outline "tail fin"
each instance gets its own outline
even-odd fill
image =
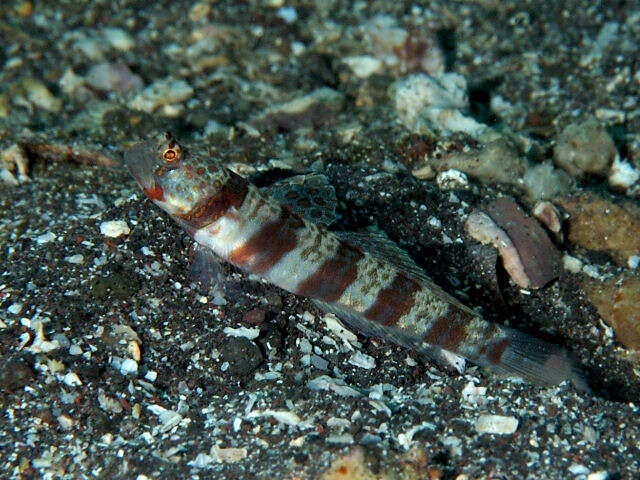
[[[512,329],[501,328],[505,336],[497,342],[501,344],[501,355],[495,355],[482,354],[473,361],[488,368],[498,374],[507,375],[516,375],[536,384],[543,385],[556,385],[564,381],[570,382],[579,390],[588,392],[589,388],[581,368],[568,352],[560,347]]]

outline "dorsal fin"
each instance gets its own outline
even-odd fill
[[[334,187],[329,182],[326,176],[318,173],[308,173],[310,174],[299,175],[280,180],[263,189],[264,193],[272,197],[280,203],[288,206],[294,212],[317,224],[327,226],[334,222],[337,217],[336,213],[337,199]]]
[[[424,270],[412,259],[408,253],[389,238],[384,231],[376,228],[371,228],[364,232],[334,232],[340,239],[355,246],[359,247],[377,258],[394,266],[405,273],[414,277],[419,280],[433,283]]]

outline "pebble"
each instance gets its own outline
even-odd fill
[[[605,197],[589,192],[574,195],[558,199],[554,202],[569,214],[567,236],[569,242],[575,246],[608,254],[619,266],[627,266],[630,256],[640,253],[640,208],[632,202],[614,202]]]
[[[100,231],[104,236],[112,238],[116,238],[130,233],[130,229],[128,225],[125,221],[121,220],[114,220],[112,221],[106,221],[101,223],[100,227]]]
[[[371,369],[375,368],[375,359],[372,357],[361,352],[354,352],[349,359],[349,363],[358,367],[365,369]]]
[[[243,327],[234,328],[230,327],[226,327],[222,330],[224,334],[231,337],[243,337],[252,340],[258,337],[260,333],[260,331],[258,327],[249,328]]]
[[[621,161],[617,154],[610,169],[608,179],[608,183],[611,188],[618,190],[623,190],[628,188],[638,181],[640,178],[640,172],[636,169],[627,161]]]
[[[229,337],[221,349],[221,356],[224,362],[228,362],[228,371],[232,374],[242,376],[250,374],[263,362],[264,358],[260,349],[256,344],[245,337]]]
[[[493,415],[485,414],[479,416],[475,424],[475,428],[478,433],[482,434],[486,433],[491,434],[507,435],[512,434],[516,431],[519,423],[517,419],[511,416]]]
[[[433,171],[439,171],[453,169],[461,171],[485,184],[501,183],[519,186],[527,166],[525,160],[519,156],[517,150],[504,139],[496,139],[480,149],[473,149],[469,151],[456,151],[443,155],[439,158],[433,158],[429,160],[429,165]]]
[[[262,412],[258,411],[253,411],[248,414],[247,418],[271,417],[280,423],[291,426],[299,426],[302,422],[301,418],[296,414],[292,412],[287,411],[266,410]]]
[[[56,239],[56,235],[55,234],[51,232],[47,232],[47,233],[41,235],[37,237],[36,238],[36,242],[40,245],[48,243]]]
[[[84,262],[84,258],[82,254],[76,254],[74,255],[65,257],[64,260],[69,263],[74,264],[81,264]]]
[[[324,87],[315,90],[308,94],[294,99],[288,102],[275,105],[264,110],[249,121],[250,125],[260,130],[269,131],[281,130],[294,131],[300,128],[312,128],[327,121],[343,109],[345,101],[344,94],[330,88]]]
[[[444,134],[455,132],[464,132],[476,138],[488,127],[477,122],[472,118],[463,116],[458,109],[468,108],[467,86],[464,77],[455,73],[445,73],[436,78],[425,74],[413,74],[396,81],[390,86],[390,92],[396,111],[401,123],[412,133],[423,134],[428,134],[435,130]]]
[[[108,412],[117,414],[122,413],[123,409],[122,404],[118,400],[111,398],[106,395],[102,389],[98,389],[98,403],[100,407],[104,410]]]
[[[150,412],[157,416],[159,421],[161,425],[154,430],[158,432],[163,433],[167,432],[177,425],[182,421],[183,417],[181,414],[176,411],[166,409],[160,405],[154,404],[147,406],[147,408]]]
[[[22,312],[23,308],[23,304],[21,303],[12,303],[7,309],[8,312],[14,315],[18,315]]]
[[[555,168],[550,162],[544,162],[528,168],[523,177],[523,185],[527,193],[529,198],[535,201],[551,200],[560,195],[565,195],[573,189],[574,180],[563,170]]]
[[[618,154],[614,143],[611,137],[595,118],[579,124],[569,124],[556,138],[553,153],[554,162],[573,176],[581,177],[587,174],[606,175],[610,166]]]
[[[116,92],[121,93],[136,90],[143,86],[143,82],[141,78],[130,70],[129,67],[121,63],[110,63],[106,62],[92,66],[89,71],[85,80],[88,85],[96,90],[104,92]]]
[[[21,83],[24,90],[26,99],[34,105],[44,110],[56,113],[60,111],[62,107],[62,100],[54,96],[48,88],[41,81],[34,79],[26,79]]]
[[[134,47],[135,42],[131,35],[124,30],[120,28],[107,27],[102,29],[101,33],[104,40],[112,47],[117,50],[122,51],[127,51]]]
[[[617,340],[629,349],[640,350],[640,278],[636,276],[627,276],[622,275],[611,277],[603,282],[593,279],[585,279],[582,286],[588,298],[595,306],[602,320],[613,329]]]
[[[147,87],[141,92],[130,102],[129,107],[134,110],[140,110],[151,113],[163,107],[173,105],[184,101],[192,97],[194,92],[193,88],[185,80],[175,80],[169,77],[157,81]]]
[[[469,187],[469,182],[467,176],[462,172],[458,170],[453,169],[450,169],[439,172],[436,177],[436,183],[441,190],[461,190],[465,189]]]
[[[5,360],[0,363],[0,391],[12,392],[22,388],[30,383],[34,376],[33,370],[25,361],[18,359],[14,360]]]
[[[69,386],[73,387],[74,386],[78,386],[82,385],[82,382],[78,376],[75,372],[69,371],[63,378],[63,383],[64,383]]]
[[[348,66],[357,78],[363,79],[367,78],[376,73],[381,73],[383,69],[383,62],[377,57],[370,55],[357,55],[353,56],[349,56],[342,58],[342,62]]]
[[[307,386],[312,390],[318,391],[327,390],[332,391],[343,396],[355,396],[353,397],[361,396],[361,393],[353,388],[345,384],[343,380],[333,378],[326,375],[321,375],[307,382]]]

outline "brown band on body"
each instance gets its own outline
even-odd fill
[[[502,356],[504,352],[511,342],[508,338],[504,338],[483,347],[480,353],[493,365],[497,365],[501,363]]]
[[[428,330],[424,338],[425,342],[439,346],[447,350],[455,351],[466,338],[466,327],[472,321],[474,317],[465,311],[454,308],[450,308],[447,314],[435,320]]]
[[[318,269],[305,280],[300,283],[296,288],[297,294],[329,302],[337,301],[348,287],[356,279],[358,271],[357,263],[364,256],[361,250],[346,243],[341,242],[336,252],[331,258],[326,260]]]
[[[391,284],[379,291],[374,302],[371,306],[365,313],[365,317],[370,320],[389,326],[395,325],[402,316],[410,311],[415,303],[415,294],[421,289],[419,284],[402,273],[397,273]]]
[[[234,207],[239,208],[242,204],[248,192],[248,184],[246,180],[233,172],[229,171],[229,177],[216,194],[197,203],[192,210],[186,213],[177,216],[195,230],[199,229],[214,222],[227,212],[229,208]]]
[[[262,275],[270,269],[287,253],[295,248],[297,243],[297,236],[296,231],[304,225],[301,219],[284,207],[276,221],[268,223],[261,228],[242,245],[234,250],[229,257],[230,262],[255,274]]]

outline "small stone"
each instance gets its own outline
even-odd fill
[[[247,457],[248,452],[246,448],[221,448],[217,445],[212,446],[210,454],[217,462],[226,463],[234,463],[239,461]]]
[[[434,77],[424,74],[412,74],[393,83],[390,88],[390,94],[394,103],[396,111],[401,123],[412,133],[423,134],[429,134],[433,130],[446,134],[454,132],[464,132],[475,138],[479,136],[488,127],[477,122],[473,118],[465,116],[458,110],[468,108],[467,86],[464,77],[455,73],[448,73]]]
[[[76,373],[72,371],[69,371],[63,378],[63,382],[67,385],[72,387],[74,386],[78,386],[82,385],[82,382]]]
[[[102,389],[99,389],[98,394],[98,403],[102,409],[108,412],[117,414],[122,413],[123,409],[122,405],[117,399],[110,398],[106,395]]]
[[[312,128],[325,123],[343,109],[345,100],[344,95],[336,90],[324,87],[285,103],[269,107],[250,121],[251,126],[261,130],[270,131],[281,129],[289,131],[294,131],[300,128]]]
[[[119,369],[122,374],[126,376],[127,375],[137,375],[138,369],[138,364],[134,359],[128,358],[123,360],[121,364]]]
[[[67,430],[68,431],[72,429],[75,423],[73,419],[67,415],[63,414],[57,417],[58,422],[63,430]]]
[[[139,94],[135,97],[129,105],[131,109],[140,110],[151,113],[162,107],[179,103],[191,98],[194,92],[193,88],[185,80],[174,80],[170,78],[166,78],[157,81],[147,87]]]
[[[594,193],[583,193],[559,199],[554,201],[569,214],[567,233],[568,241],[576,246],[609,254],[619,266],[626,266],[630,256],[640,253],[640,208],[632,202],[619,202],[615,203]]]
[[[96,90],[104,92],[114,92],[121,93],[139,89],[143,86],[143,82],[139,76],[134,74],[125,64],[119,63],[101,63],[91,67],[86,77],[87,84]]]
[[[51,232],[47,232],[47,233],[41,235],[37,237],[36,238],[36,242],[40,245],[48,243],[56,239],[56,235]]]
[[[555,163],[573,176],[581,177],[587,174],[606,175],[611,164],[617,156],[617,151],[614,143],[610,136],[598,121],[593,118],[583,123],[568,125],[556,139],[553,155]]]
[[[364,354],[360,352],[355,352],[349,359],[349,363],[358,367],[366,369],[371,369],[375,368],[375,359],[368,355]]]
[[[161,425],[155,430],[161,434],[167,432],[176,426],[182,421],[183,417],[181,414],[175,411],[166,409],[160,405],[154,404],[147,407],[150,412],[158,416],[158,419]]]
[[[24,89],[27,100],[34,105],[44,110],[56,113],[60,111],[62,107],[62,100],[54,96],[48,88],[41,81],[33,79],[27,79],[22,82],[22,86]]]
[[[356,56],[348,56],[343,58],[342,60],[353,72],[356,77],[361,79],[370,77],[373,74],[382,72],[383,68],[383,62],[379,59],[370,55],[360,55]]]
[[[224,327],[223,333],[228,336],[237,338],[242,337],[249,339],[247,340],[252,340],[258,337],[260,333],[260,329],[256,327],[252,328],[240,327],[236,328],[228,327]]]
[[[610,187],[617,190],[623,190],[628,188],[640,179],[640,172],[636,169],[627,161],[621,161],[617,154],[609,171],[608,182]]]
[[[518,420],[515,418],[510,416],[492,415],[484,414],[479,416],[475,424],[476,431],[481,434],[492,434],[507,435],[512,434],[517,430],[518,424]]]
[[[588,474],[586,478],[586,480],[607,480],[609,477],[609,473],[606,471],[602,470],[602,471],[593,472]]]
[[[122,51],[127,51],[134,47],[135,43],[134,39],[127,32],[120,28],[107,27],[102,29],[102,37],[109,45],[117,50]]]
[[[465,189],[469,187],[469,182],[467,176],[462,172],[458,170],[453,169],[449,169],[438,173],[436,178],[436,182],[439,188],[443,190],[461,190]]]
[[[548,230],[556,234],[560,233],[561,228],[561,224],[559,212],[553,204],[547,201],[539,202],[533,207],[532,215],[536,218],[548,228]]]
[[[7,309],[8,312],[14,315],[18,315],[22,312],[23,308],[23,304],[21,303],[12,303]]]
[[[27,363],[22,360],[6,360],[0,363],[0,390],[6,392],[12,392],[22,388],[30,383],[34,376],[33,370]]]
[[[65,261],[72,264],[81,264],[84,262],[84,258],[82,254],[74,254],[76,255],[69,256],[64,258]]]
[[[113,221],[107,221],[103,222],[100,226],[100,231],[104,236],[112,238],[116,238],[130,233],[130,229],[128,225],[125,221],[119,220],[115,220]]]
[[[582,286],[590,301],[595,305],[599,315],[614,331],[617,340],[629,349],[640,350],[640,277],[632,276],[628,277],[611,277],[603,282],[592,279],[585,279]]]
[[[264,360],[263,354],[257,345],[245,337],[230,337],[225,343],[221,349],[221,356],[224,362],[228,362],[228,371],[232,374],[242,376],[252,373]]]

